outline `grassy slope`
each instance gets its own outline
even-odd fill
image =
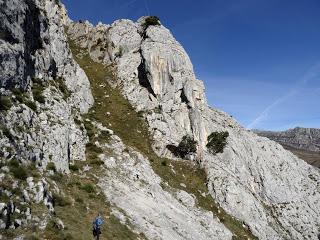
[[[110,207],[101,191],[96,187],[98,182],[97,177],[103,174],[104,170],[100,165],[95,162],[90,163],[91,169],[86,172],[85,176],[76,169],[82,169],[88,162],[78,162],[76,166],[75,171],[68,175],[56,173],[50,177],[46,176],[47,181],[53,186],[55,182],[62,193],[55,194],[55,207],[56,213],[49,221],[47,228],[43,231],[33,227],[19,228],[16,230],[0,230],[0,234],[7,239],[11,239],[22,234],[26,236],[26,240],[48,239],[57,240],[85,240],[92,239],[92,227],[91,223],[99,211],[104,217],[104,223],[102,229],[102,239],[128,240],[145,239],[143,235],[139,235],[133,232],[126,226],[122,224],[114,216],[110,215]],[[42,216],[43,213],[48,213],[48,210],[43,203],[38,204],[32,203],[30,207],[34,216]],[[58,218],[62,220],[65,226],[65,230],[59,230],[56,226]],[[12,181],[8,182],[2,181],[0,185],[5,188],[11,189]],[[6,203],[9,199],[0,194],[0,201]],[[24,180],[19,180],[22,187],[26,184]],[[14,196],[21,193],[16,190]],[[39,180],[43,176],[34,177]],[[92,154],[89,150],[88,155]],[[21,205],[18,209],[22,209]]]
[[[123,141],[127,145],[135,148],[147,157],[150,161],[154,171],[172,188],[181,189],[195,195],[197,199],[198,206],[202,208],[213,212],[234,235],[234,239],[257,239],[247,229],[243,227],[241,222],[229,215],[215,203],[214,199],[209,194],[205,184],[207,180],[204,170],[198,168],[188,161],[174,161],[158,157],[153,151],[151,147],[152,141],[149,135],[148,128],[145,120],[137,113],[134,110],[128,101],[122,97],[120,90],[111,88],[106,81],[113,81],[115,77],[112,73],[111,67],[107,67],[91,60],[89,56],[85,54],[81,54],[82,50],[77,47],[71,40],[70,46],[76,60],[85,71],[91,83],[92,90],[96,103],[89,113],[88,117],[102,123],[112,129]],[[186,188],[182,187],[181,183],[185,184]],[[105,114],[110,111],[110,115]],[[105,97],[109,94],[109,98]],[[201,193],[205,193],[204,197]],[[172,169],[176,172],[175,174]]]

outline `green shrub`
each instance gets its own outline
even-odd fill
[[[55,202],[56,205],[59,206],[63,207],[68,206],[72,205],[71,204],[71,200],[67,197],[65,197],[61,195],[55,193],[54,195],[53,193],[53,198]]]
[[[20,164],[18,160],[11,160],[9,163],[9,167],[10,171],[16,179],[25,180],[27,179],[28,175],[28,174],[25,167]]]
[[[58,88],[63,95],[63,99],[66,100],[71,96],[71,92],[68,89],[65,83],[65,80],[62,78],[58,78],[54,81],[57,83]]]
[[[197,141],[194,140],[192,136],[187,135],[183,137],[176,150],[176,152],[175,154],[180,157],[183,158],[187,155],[192,153],[196,153],[197,149]]]
[[[213,154],[222,153],[227,143],[227,141],[226,141],[229,135],[230,134],[226,131],[224,132],[212,132],[208,137],[208,142],[206,146],[209,152]]]
[[[43,84],[40,79],[33,79],[32,93],[33,93],[34,100],[39,102],[40,103],[45,103],[45,97],[43,96],[43,92],[45,88]]]
[[[90,142],[86,144],[86,150],[90,152],[90,153],[94,153],[98,154],[103,153],[103,150],[101,148]]]
[[[165,160],[164,159],[161,163],[162,166],[167,166],[167,161]]]
[[[24,167],[20,166],[16,168],[11,168],[10,170],[13,175],[16,179],[25,180],[27,179],[28,175]]]
[[[93,185],[88,183],[89,184],[85,184],[80,187],[80,189],[81,189],[87,192],[88,193],[94,193],[95,191],[95,189]]]
[[[45,97],[43,96],[41,91],[37,90],[33,91],[33,96],[35,101],[39,101],[37,102],[44,104],[45,102]]]
[[[0,111],[5,111],[9,110],[12,106],[11,98],[8,96],[0,96]]]
[[[2,132],[3,136],[5,136],[11,141],[13,140],[13,136],[10,131],[7,127],[1,124],[0,125],[0,129]]]
[[[160,25],[160,19],[156,16],[150,16],[146,18],[144,23],[143,24],[143,25],[145,29],[150,26],[155,26]]]
[[[22,103],[23,102],[25,97],[23,92],[20,88],[16,88],[11,90],[12,92],[15,96],[18,101]]]
[[[9,165],[8,163],[9,167],[19,167],[20,165],[19,161],[15,159],[11,159],[13,160],[10,160]]]
[[[56,168],[54,163],[53,162],[49,162],[47,165],[46,169],[49,171],[49,170],[53,170],[51,171],[56,172]]]
[[[89,135],[90,141],[95,135],[95,128],[91,122],[85,121],[84,120],[84,125],[86,129],[87,133],[88,137]]]
[[[105,163],[101,160],[97,158],[95,158],[90,161],[90,165],[98,165],[99,166],[104,164]]]
[[[26,100],[24,103],[24,104],[34,111],[38,110],[37,109],[37,105],[35,104],[36,103],[30,100]]]
[[[102,141],[106,141],[110,139],[111,133],[110,135],[109,131],[103,130],[101,130],[99,136],[98,135],[98,140],[104,142]]]
[[[72,171],[78,171],[79,169],[80,168],[76,165],[69,165],[69,169]]]

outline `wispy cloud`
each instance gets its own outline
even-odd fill
[[[149,6],[147,0],[144,0],[145,7],[147,12],[148,17],[150,14]]]
[[[273,110],[282,103],[286,101],[300,92],[304,85],[305,85],[311,80],[320,75],[320,63],[317,63],[310,68],[299,81],[296,82],[294,86],[290,89],[288,93],[286,93],[277,99],[264,109],[247,127],[247,129],[257,128],[260,123],[265,120],[271,115]]]

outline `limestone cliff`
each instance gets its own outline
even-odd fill
[[[302,239],[306,238],[315,239],[318,233],[319,224],[319,172],[284,149],[280,145],[247,131],[240,126],[227,114],[209,107],[206,102],[203,83],[195,77],[190,59],[180,44],[174,39],[169,30],[161,25],[150,26],[146,27],[144,23],[145,18],[141,18],[135,23],[129,20],[119,20],[110,25],[99,25],[95,27],[88,23],[71,23],[68,33],[81,47],[85,47],[93,60],[106,64],[115,63],[117,71],[117,82],[109,82],[114,86],[120,86],[122,93],[138,111],[143,112],[147,122],[154,141],[153,148],[161,156],[173,157],[167,146],[173,145],[177,146],[184,135],[189,134],[199,143],[196,158],[206,170],[208,177],[208,186],[211,194],[225,210],[247,224],[255,235],[262,239]],[[206,149],[207,137],[214,131],[229,131],[228,144],[223,153],[215,155],[210,154]]]

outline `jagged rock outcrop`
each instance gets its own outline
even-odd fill
[[[270,131],[264,131],[254,130],[254,132],[261,136],[263,136],[275,141],[285,146],[288,146],[293,148],[298,149],[315,152],[320,152],[320,129],[311,128],[307,128],[295,127],[297,128],[287,130],[287,131],[276,132]]]
[[[67,44],[64,28],[66,21],[62,5],[57,4],[57,1],[37,1],[29,0],[21,1],[16,0],[12,1],[1,1],[0,18],[1,25],[0,30],[0,72],[1,101],[10,101],[12,106],[5,111],[0,111],[0,121],[2,128],[2,134],[0,145],[2,156],[10,158],[18,158],[25,162],[31,160],[41,166],[46,166],[48,162],[54,162],[58,170],[68,171],[70,162],[77,160],[85,160],[85,145],[87,141],[86,135],[75,123],[74,118],[88,111],[93,102],[89,82],[84,72],[73,59]]]
[[[299,159],[276,143],[247,131],[226,114],[208,106],[206,102],[203,83],[195,78],[189,57],[181,46],[172,36],[168,29],[162,26],[145,26],[143,17],[135,23],[129,20],[119,20],[110,25],[99,25],[95,27],[87,23],[70,23],[68,32],[73,40],[83,47],[87,49],[91,57],[97,61],[116,64],[118,78],[117,82],[109,82],[114,86],[120,86],[123,94],[138,111],[143,112],[154,140],[154,149],[159,155],[173,157],[172,153],[168,150],[167,145],[177,145],[186,134],[192,135],[198,142],[197,159],[206,170],[208,177],[208,184],[211,194],[222,207],[230,214],[243,221],[250,228],[253,233],[261,239],[316,239],[319,233],[320,207],[320,195],[319,191],[320,177],[319,172]],[[209,153],[206,148],[208,134],[217,131],[229,131],[228,144],[222,153],[215,155]],[[95,40],[96,33],[100,36],[99,40]]]

